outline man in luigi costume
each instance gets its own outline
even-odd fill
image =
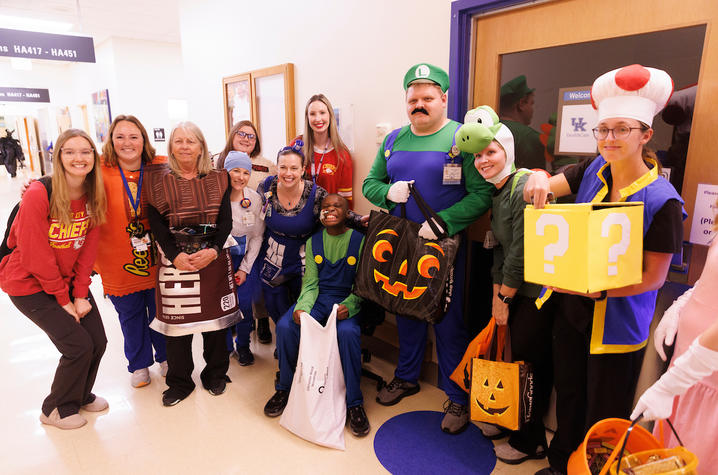
[[[515,161],[517,168],[527,168],[531,169],[538,168],[545,169],[546,165],[544,152],[545,148],[540,139],[540,134],[530,126],[534,111],[534,89],[528,87],[526,77],[522,74],[501,85],[500,96],[500,121],[509,128],[514,138],[515,150]]]
[[[447,73],[439,67],[426,63],[420,63],[410,67],[404,77],[403,85],[406,92],[406,109],[410,124],[388,134],[378,152],[373,165],[363,184],[362,193],[372,204],[388,210],[395,216],[401,216],[401,203],[406,203],[406,218],[422,224],[419,234],[424,239],[435,239],[460,232],[489,209],[493,186],[482,179],[473,165],[473,156],[459,152],[454,139],[455,133],[461,124],[447,118],[446,111],[449,80]],[[439,367],[438,385],[448,396],[441,426],[443,431],[453,434],[461,432],[468,426],[469,418],[466,392],[448,378],[461,360],[470,339],[463,318],[466,242],[463,238],[455,261],[453,293],[451,302],[442,321],[434,326]],[[425,351],[428,323],[396,315],[399,338],[399,357],[394,379],[377,394],[379,404],[392,405],[419,391],[418,379]],[[409,185],[412,181],[429,206],[438,214],[441,222],[436,223],[442,232],[440,237],[434,233],[410,194]]]

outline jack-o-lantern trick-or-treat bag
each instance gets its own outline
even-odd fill
[[[356,278],[355,293],[363,298],[377,303],[389,312],[433,323],[440,322],[450,303],[453,285],[453,266],[459,244],[459,235],[436,240],[429,240],[419,237],[420,224],[410,220],[381,212],[372,211]],[[412,194],[427,220],[440,218],[426,204],[413,186]]]
[[[494,335],[494,339],[487,354],[473,359],[472,363],[470,403],[470,411],[471,419],[476,421],[493,424],[512,430],[518,430],[522,425],[530,420],[533,409],[533,394],[534,388],[533,375],[530,365],[522,361],[511,362],[510,338],[508,326],[499,326]],[[493,360],[486,357],[493,356]]]

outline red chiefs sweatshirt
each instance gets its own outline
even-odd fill
[[[73,288],[73,297],[86,298],[89,292],[90,274],[96,256],[99,238],[99,227],[90,228],[90,221],[86,208],[86,197],[71,201],[71,224],[64,225],[49,217],[49,202],[45,187],[39,182],[33,182],[24,194],[19,211],[12,225],[8,240],[8,246],[15,249],[0,262],[0,288],[11,296],[26,296],[42,291],[56,297],[58,304],[62,306],[70,302],[69,288]]]

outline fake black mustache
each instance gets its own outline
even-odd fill
[[[422,113],[426,115],[429,115],[427,110],[423,108],[417,108],[413,110],[411,114],[413,115],[417,113]]]

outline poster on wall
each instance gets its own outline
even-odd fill
[[[590,86],[583,87],[559,88],[557,122],[557,131],[555,149],[555,155],[596,156],[596,142],[593,136],[592,130],[597,124],[597,112],[593,109],[590,96]]]
[[[693,217],[690,234],[690,242],[695,244],[710,245],[715,233],[714,229],[716,213],[718,212],[718,185],[712,184],[699,183],[696,195]]]
[[[92,93],[92,100],[95,123],[95,132],[98,143],[104,143],[108,133],[111,121],[112,120],[109,99],[109,93],[108,88],[97,92]]]
[[[244,78],[238,78],[225,84],[225,89],[224,93],[227,106],[226,113],[226,121],[229,129],[237,123],[243,120],[252,120],[251,113],[251,104],[250,81],[248,76]]]
[[[66,130],[70,129],[72,126],[70,111],[69,107],[61,107],[57,109],[56,117],[58,130],[58,134],[60,134]]]

